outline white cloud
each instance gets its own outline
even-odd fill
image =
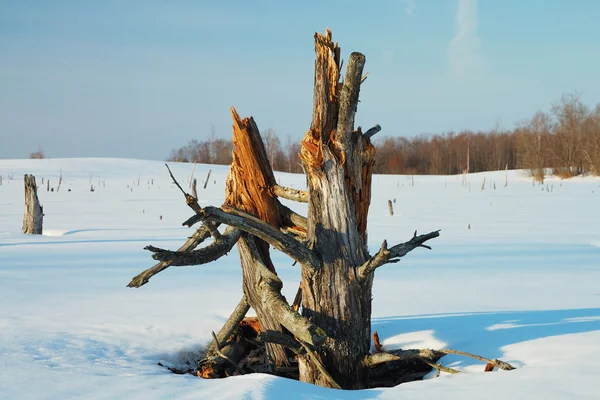
[[[405,9],[406,13],[410,16],[413,16],[416,8],[416,0],[399,0],[402,2],[401,3],[405,4],[406,8]]]
[[[477,15],[477,0],[458,0],[458,8],[456,18],[456,31],[455,35],[450,42],[447,48],[447,56],[451,75],[455,78],[462,79],[475,77],[483,73],[484,65],[484,61],[479,51],[481,47],[482,41],[477,34],[477,30],[479,23]]]

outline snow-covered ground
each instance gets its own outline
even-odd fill
[[[516,371],[483,373],[483,364],[462,357],[444,357],[442,363],[466,372],[384,389],[349,392],[332,390],[261,374],[214,380],[175,375],[156,365],[160,360],[180,364],[209,341],[211,330],[218,330],[241,296],[241,275],[236,251],[211,265],[168,269],[140,289],[125,288],[131,277],[154,264],[144,245],[176,249],[192,231],[180,226],[191,214],[160,161],[87,159],[0,160],[0,371],[0,398],[5,399],[141,399],[164,398],[296,399],[420,398],[462,399],[503,398],[596,399],[600,397],[600,271],[600,179],[580,178],[564,181],[549,177],[543,186],[536,185],[522,172],[509,170],[506,188],[504,171],[468,175],[466,187],[461,176],[415,176],[414,181],[408,176],[375,176],[369,222],[369,245],[374,253],[386,237],[389,243],[408,240],[416,229],[422,233],[441,228],[441,236],[431,242],[434,250],[417,249],[397,264],[383,267],[376,273],[373,304],[373,327],[388,348],[411,347],[455,348],[506,361],[518,367]],[[21,233],[23,210],[23,176],[26,172],[36,175],[45,215],[43,236],[26,236]],[[194,174],[202,182],[209,168],[213,170],[207,189],[199,189],[200,204],[222,204],[227,167],[198,165]],[[285,255],[273,256],[288,299],[294,296],[300,272]],[[174,174],[187,186],[193,164],[171,164]],[[304,188],[303,176],[277,173],[281,185]],[[63,181],[59,192],[46,192],[46,180],[55,188],[62,169]],[[394,200],[395,216],[387,216],[387,199]],[[305,205],[291,205],[305,214]]]

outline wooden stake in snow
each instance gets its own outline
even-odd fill
[[[23,227],[22,229],[25,234],[42,234],[43,216],[43,209],[39,202],[37,194],[37,188],[34,175],[25,174],[24,178],[25,194],[25,210],[24,214]]]
[[[483,182],[481,187],[481,191],[484,191],[485,189],[486,177],[484,177]]]
[[[507,187],[508,183],[508,164],[506,164],[505,169],[505,183],[504,187]]]
[[[191,187],[192,191],[192,196],[196,199],[198,199],[197,190],[197,179],[195,178],[193,178]]]
[[[392,202],[391,200],[388,200],[388,205],[389,215],[392,216],[394,215],[393,207]]]
[[[62,170],[61,168],[60,173],[58,185],[56,191],[57,192],[59,191],[62,181]]]
[[[196,167],[196,162],[194,162],[194,164],[191,175],[190,176],[190,188],[192,188],[192,184],[195,180],[194,175]]]
[[[206,189],[207,187],[208,182],[210,178],[211,172],[213,170],[209,169],[206,179],[204,183],[203,188]]]

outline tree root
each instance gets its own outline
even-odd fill
[[[198,368],[182,370],[158,363],[175,374],[191,374],[206,378],[221,378],[258,372],[267,373],[292,379],[299,380],[298,358],[307,358],[316,366],[327,379],[333,388],[340,387],[330,375],[312,346],[299,340],[288,333],[269,331],[261,332],[260,323],[255,317],[247,317],[240,322],[235,332],[222,343],[213,332],[213,342],[205,357],[198,362]],[[439,360],[446,355],[451,354],[472,358],[486,363],[486,371],[495,368],[509,370],[515,369],[512,365],[497,359],[491,359],[458,350],[450,349],[435,350],[431,349],[403,349],[384,351],[380,349],[376,352],[366,357],[364,362],[369,370],[369,388],[392,387],[404,383],[420,380],[434,369],[451,374],[459,373],[460,371],[440,364]],[[265,349],[266,342],[283,346],[287,349],[290,361],[290,367],[270,368]],[[377,332],[372,335],[378,337]]]

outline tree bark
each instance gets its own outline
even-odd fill
[[[133,279],[129,286],[141,286],[153,275],[172,265],[185,265],[203,263],[225,254],[236,239],[241,260],[244,294],[248,304],[256,311],[262,330],[278,340],[266,340],[266,349],[272,368],[285,367],[289,364],[285,345],[298,354],[299,380],[327,387],[347,389],[369,388],[369,370],[374,360],[369,358],[370,343],[372,286],[374,271],[385,264],[396,262],[410,251],[419,247],[429,248],[425,242],[440,235],[438,231],[414,237],[408,241],[388,248],[385,240],[377,253],[371,257],[367,248],[367,219],[371,196],[371,181],[374,163],[375,149],[369,140],[380,128],[378,124],[364,134],[354,125],[365,58],[360,52],[350,54],[344,82],[340,83],[340,49],[333,41],[328,29],[325,35],[315,34],[315,49],[316,53],[313,116],[310,128],[303,138],[300,154],[306,173],[308,193],[280,187],[276,183],[258,128],[252,118],[241,119],[232,107],[234,148],[230,170],[226,183],[226,198],[222,207],[200,207],[196,199],[184,191],[169,170],[174,182],[184,194],[187,204],[196,214],[183,224],[190,226],[202,220],[206,229],[177,252],[148,247],[161,262]],[[269,253],[269,244],[298,262],[302,271],[300,288],[293,308],[281,294],[282,283],[277,275]],[[308,202],[308,217],[301,216],[281,204],[276,196]],[[190,252],[209,232],[215,239],[215,243],[195,252]],[[229,320],[233,325],[248,308],[243,302]],[[223,349],[221,358],[235,365],[234,355]],[[221,234],[216,230],[217,223],[229,225],[228,231]],[[302,315],[298,314],[301,296]],[[425,359],[425,366],[434,364]]]
[[[192,195],[194,198],[198,199],[197,188],[197,179],[195,178],[193,178],[191,187],[192,191]]]
[[[32,175],[25,174],[24,178],[25,194],[25,208],[22,232],[28,234],[42,234],[43,218],[43,209],[39,202],[35,177]]]
[[[258,128],[252,118],[241,119],[235,110],[231,108],[233,123],[233,138],[234,148],[230,170],[226,183],[226,197],[224,205],[237,208],[255,216],[277,229],[281,227],[281,218],[279,213],[277,199],[268,191],[276,182],[262,142]],[[250,305],[255,311],[264,330],[282,332],[282,327],[276,317],[270,313],[262,301],[260,293],[256,290],[261,276],[256,261],[263,263],[270,272],[275,273],[275,268],[270,258],[268,244],[254,236],[244,235],[238,242],[243,278],[243,289]],[[268,358],[274,367],[288,366],[289,362],[284,346],[269,343],[266,345]],[[251,253],[248,246],[250,241],[258,248],[261,260],[255,260],[257,256]]]
[[[307,175],[307,185],[309,190],[307,235],[310,247],[322,256],[322,266],[316,271],[302,270],[302,296],[303,314],[326,332],[328,338],[323,346],[317,350],[331,376],[343,389],[359,389],[368,387],[368,370],[361,361],[368,355],[370,347],[372,275],[361,278],[356,269],[368,260],[366,229],[374,151],[369,139],[353,126],[365,57],[359,53],[351,53],[343,86],[338,83],[340,75],[340,48],[331,41],[331,33],[328,29],[326,36],[315,34],[315,47],[316,54],[313,120],[303,140],[301,155]],[[300,380],[324,386],[331,386],[315,366],[300,359]]]

